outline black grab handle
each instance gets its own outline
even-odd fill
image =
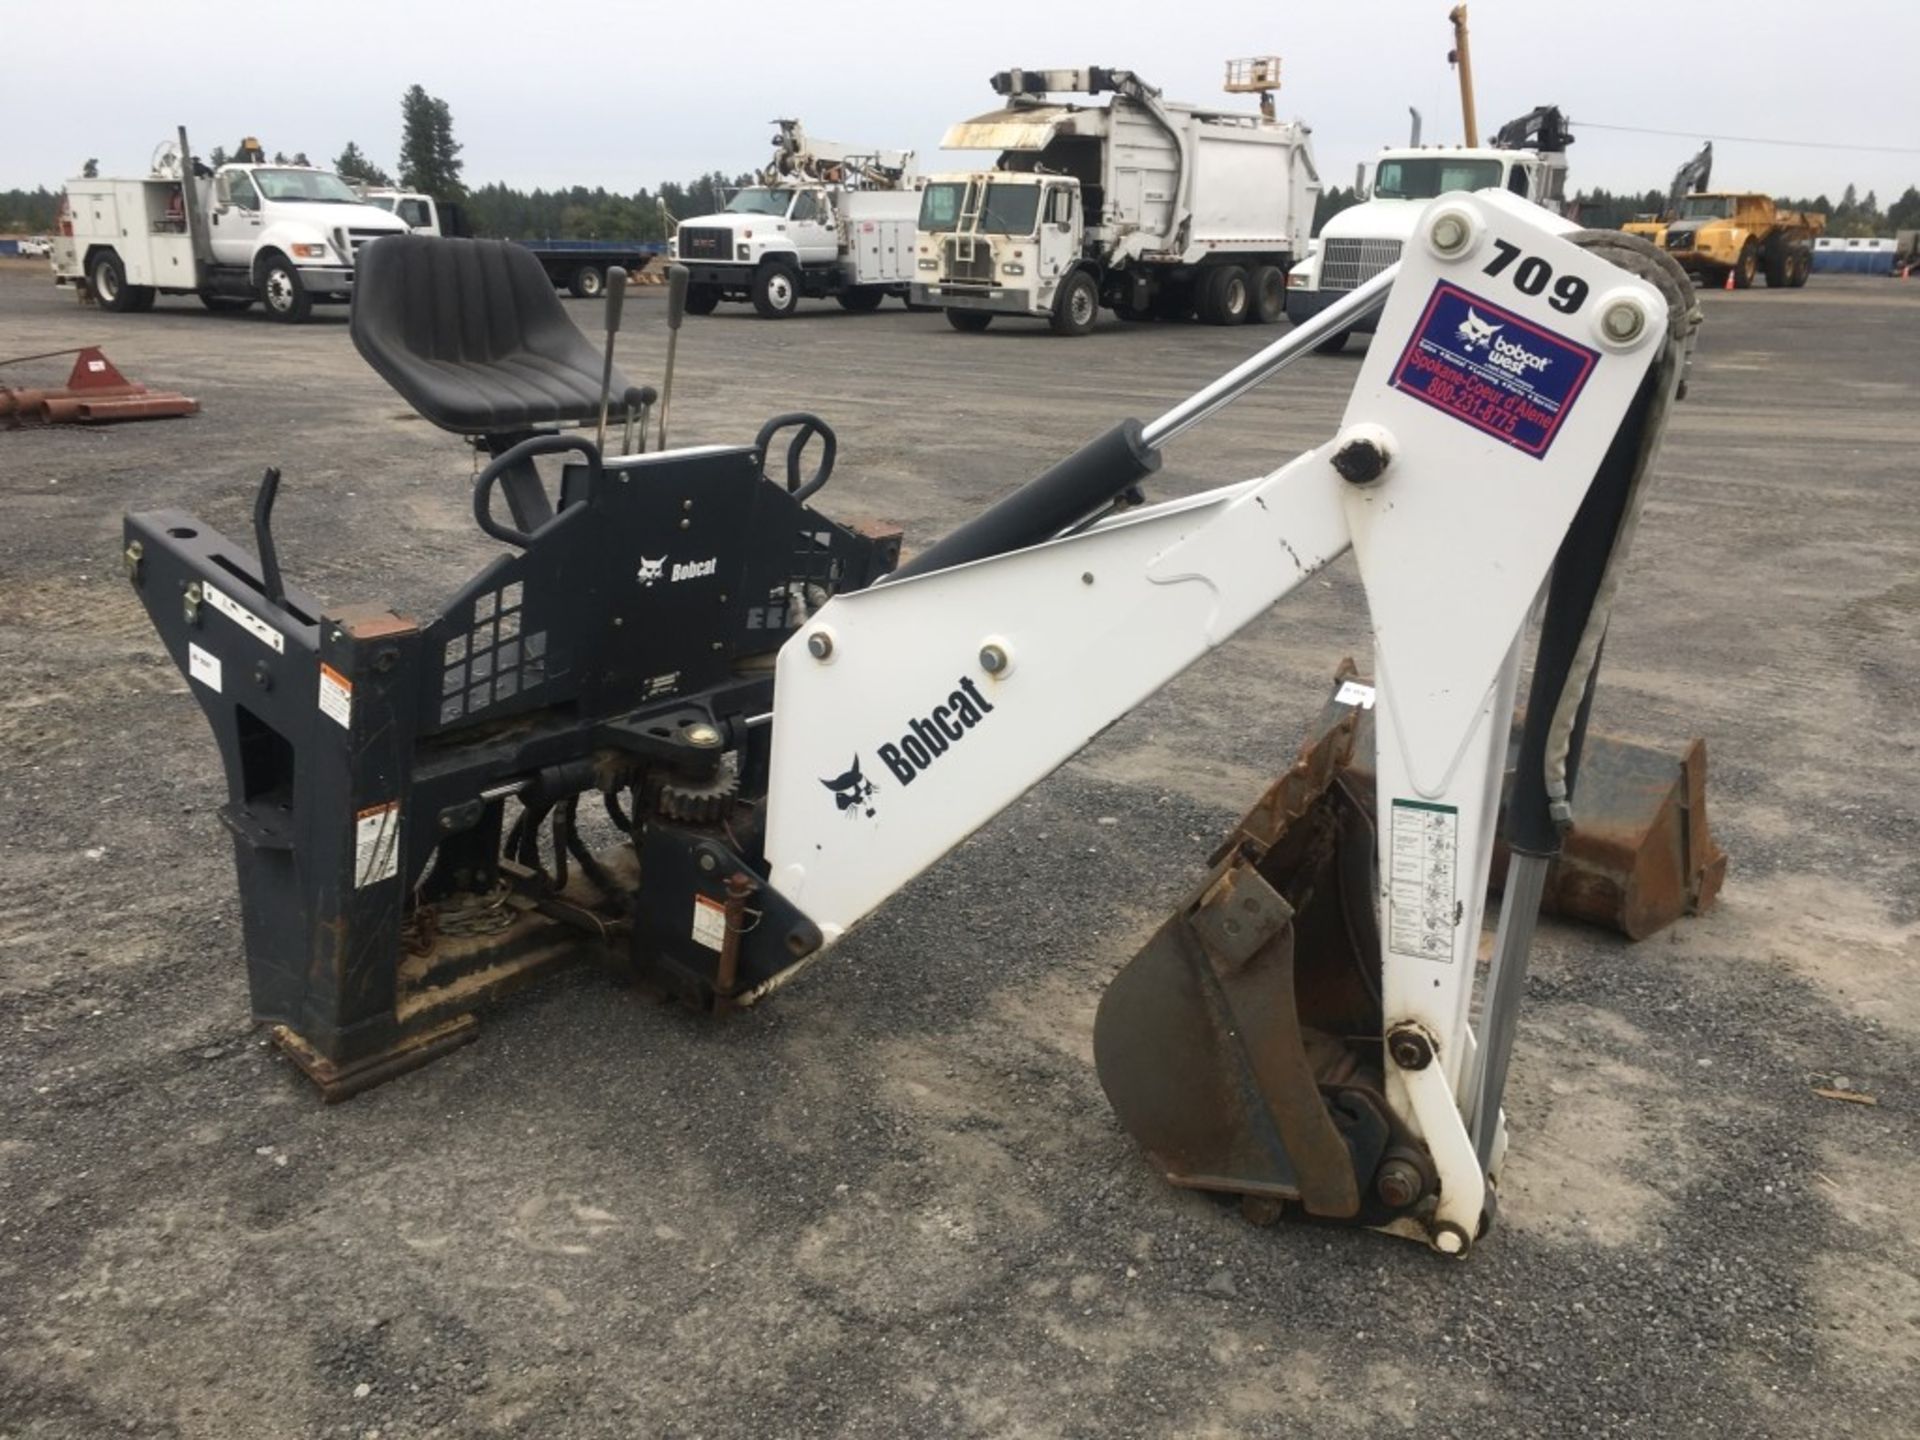
[[[602,472],[602,457],[598,446],[584,437],[559,434],[539,434],[522,441],[496,457],[476,477],[473,490],[473,512],[479,528],[494,539],[523,548],[531,546],[538,531],[529,533],[496,521],[491,512],[492,491],[501,478],[511,471],[541,455],[571,451],[579,452],[585,457],[588,467],[588,486],[581,499],[590,495]]]
[[[837,439],[831,427],[817,416],[804,412],[789,412],[774,417],[764,424],[756,437],[755,446],[764,470],[768,448],[773,437],[784,428],[798,426],[798,432],[789,443],[786,456],[787,488],[794,498],[803,502],[819,491],[830,480],[837,453]],[[804,450],[815,434],[822,436],[823,449],[820,461],[812,476],[803,483],[801,479],[801,460]]]

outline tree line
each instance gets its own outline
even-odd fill
[[[402,95],[400,140],[395,171],[387,172],[349,138],[331,167],[347,179],[369,185],[399,185],[461,206],[470,233],[491,237],[659,240],[668,232],[667,214],[677,220],[721,209],[729,190],[752,182],[753,176],[708,172],[686,183],[667,182],[628,194],[599,187],[525,191],[496,182],[469,189],[461,176],[465,168],[448,103],[415,84]],[[1825,213],[1830,236],[1867,236],[1920,227],[1920,187],[1911,186],[1883,212],[1872,190],[1862,199],[1848,183],[1837,206],[1825,194],[1809,199],[1779,198],[1786,208]],[[1665,189],[1623,195],[1599,189],[1578,192],[1572,201],[1578,220],[1591,228],[1615,228],[1628,220],[1661,213],[1666,201]],[[55,228],[59,192],[40,187],[0,191],[0,233],[43,234]],[[1329,217],[1361,200],[1356,190],[1335,186],[1321,192],[1312,224],[1315,235]],[[274,152],[275,163],[307,164],[307,152]],[[231,157],[218,145],[205,158],[216,167]],[[89,159],[82,173],[96,175],[98,161]]]

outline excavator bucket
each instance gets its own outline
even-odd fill
[[[1432,1161],[1413,1135],[1398,1132],[1385,1099],[1376,886],[1372,711],[1331,698],[1297,757],[1213,855],[1207,876],[1108,987],[1097,1014],[1093,1049],[1102,1084],[1123,1123],[1174,1185],[1240,1195],[1251,1218],[1270,1220],[1292,1205],[1314,1217],[1381,1226],[1417,1206],[1434,1188]],[[1705,743],[1695,739],[1682,757],[1614,738],[1588,735],[1574,790],[1577,821],[1547,882],[1546,909],[1641,937],[1713,904],[1727,863],[1705,824]],[[1367,695],[1348,662],[1336,677],[1336,694]],[[1505,843],[1499,841],[1493,874],[1505,874]]]
[[[1384,1101],[1377,930],[1373,901],[1374,828],[1369,801],[1348,782],[1362,711],[1330,704],[1327,722],[1215,853],[1207,876],[1110,985],[1097,1012],[1094,1045],[1097,1073],[1118,1115],[1173,1184],[1245,1196],[1250,1214],[1271,1219],[1287,1201],[1328,1219],[1385,1221],[1373,1193],[1376,1174],[1397,1146]]]
[[[1686,915],[1705,913],[1716,902],[1728,860],[1711,835],[1706,806],[1707,753],[1704,739],[1692,739],[1682,754],[1590,731],[1584,738],[1573,789],[1574,823],[1548,873],[1542,912],[1611,929],[1633,940],[1645,939]],[[1370,710],[1360,719],[1348,782],[1372,804],[1372,727]],[[1492,885],[1497,892],[1507,871],[1508,853],[1503,822],[1493,856]],[[1509,777],[1525,715],[1515,718],[1509,754]]]

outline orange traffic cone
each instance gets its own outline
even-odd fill
[[[1733,268],[1728,268],[1722,288],[1727,291],[1732,291],[1736,288],[1735,281],[1735,272]]]

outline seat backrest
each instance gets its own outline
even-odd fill
[[[514,434],[547,424],[586,421],[598,415],[602,357],[568,317],[539,259],[512,242],[399,235],[367,243],[357,260],[350,331],[357,350],[423,417],[444,428],[466,434]],[[611,395],[618,409],[630,386],[616,371]]]

